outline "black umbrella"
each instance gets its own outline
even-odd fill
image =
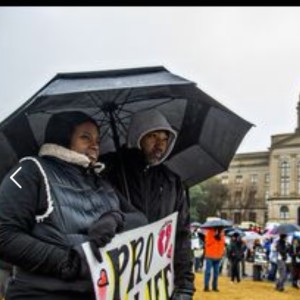
[[[54,113],[73,110],[83,111],[96,119],[101,127],[101,154],[117,150],[126,140],[128,125],[132,116],[135,112],[155,108],[164,114],[174,129],[178,131],[178,138],[170,159],[165,163],[179,175],[186,186],[191,186],[197,183],[226,170],[244,136],[252,125],[197,88],[195,83],[180,77],[171,73],[163,67],[145,67],[147,68],[130,69],[96,72],[74,73],[63,73],[56,76],[15,112],[0,124],[0,180],[19,159],[27,155],[35,155],[43,141],[45,127],[50,116]]]
[[[215,219],[207,221],[199,227],[204,228],[217,228],[215,227],[222,228],[230,227],[232,226],[232,222],[224,219]]]
[[[225,235],[230,237],[233,236],[238,236],[242,237],[246,236],[245,232],[241,230],[234,228],[231,230],[226,232],[226,228],[225,231]]]
[[[272,234],[289,234],[295,232],[300,231],[300,227],[298,225],[290,223],[285,223],[278,225],[279,226],[273,228],[270,232]]]

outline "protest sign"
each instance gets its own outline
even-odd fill
[[[197,249],[201,248],[200,247],[200,244],[199,237],[197,236],[193,237],[192,236],[191,245],[192,250]]]
[[[254,264],[257,265],[263,265],[267,264],[268,260],[267,259],[267,255],[265,250],[263,249],[259,249],[255,251],[254,256]]]
[[[84,243],[83,247],[91,272],[96,298],[96,300],[170,300],[174,286],[173,282],[174,276],[173,260],[175,243],[177,212],[156,222],[115,236],[111,243],[104,247],[99,249],[103,259],[102,264],[97,261],[91,251],[89,242]]]

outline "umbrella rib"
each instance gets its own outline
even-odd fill
[[[101,120],[101,118],[99,118],[99,124],[101,127],[101,124],[106,123],[104,121],[106,121],[107,124],[108,122],[109,124],[108,117],[109,116],[107,116],[105,111],[102,110],[100,105],[98,104],[97,100],[94,95],[95,94],[89,93],[88,92],[88,97],[89,95],[90,99],[95,106],[99,109],[97,113],[96,111],[92,116],[93,117],[99,113],[103,112],[103,116]],[[99,99],[101,101],[102,101],[100,96]]]
[[[114,112],[114,116],[117,121],[118,121],[121,126],[120,127],[122,128],[119,128],[119,133],[124,136],[126,136],[126,129],[127,129],[123,121],[121,120],[125,118],[121,118],[115,113]],[[121,130],[122,129],[124,130]]]
[[[106,134],[110,136],[112,136],[108,133],[109,131],[109,127],[108,127],[103,131],[101,131],[100,137],[101,135],[100,139],[104,137]]]
[[[118,111],[117,113],[119,114],[123,107],[126,103],[130,103],[128,101],[129,97],[132,93],[133,90],[131,89],[130,88],[127,92],[127,94],[124,98],[124,101],[119,103],[118,106]],[[126,91],[119,91],[119,93],[118,93],[116,98],[117,98],[123,93],[121,92],[126,93]]]
[[[98,99],[95,98],[94,94],[93,94],[89,92],[87,94],[90,98],[94,105],[100,109],[101,109],[101,105],[100,107],[99,104],[97,102]],[[102,101],[101,97],[99,97],[99,100]]]
[[[148,110],[159,107],[160,106],[172,101],[173,100],[170,100],[166,101],[162,103],[156,104],[150,107],[145,108],[145,109],[139,111],[141,111]],[[127,109],[122,109],[122,108],[125,103],[121,104],[118,110],[120,113],[121,109],[123,113],[127,113],[132,115],[132,114],[136,113],[135,111]],[[134,102],[127,102],[127,104],[136,103]],[[123,117],[123,119],[129,117],[127,116],[125,117]],[[149,100],[144,100],[147,101]]]
[[[134,101],[130,102],[128,102],[124,101],[123,103],[119,105],[118,110],[118,112],[114,112],[114,116],[121,126],[121,128],[119,128],[119,132],[124,136],[126,136],[126,129],[127,129],[123,121],[121,121],[129,117],[136,112],[126,109],[123,108],[125,104],[134,103]],[[168,100],[158,104],[154,105],[151,107],[150,108],[151,109],[155,108],[172,101],[172,99],[168,99]],[[120,118],[119,114],[121,110],[124,113],[126,113],[130,116],[125,116],[121,118]],[[149,110],[149,108],[149,107],[146,109],[144,110]],[[123,130],[120,129],[122,128]]]

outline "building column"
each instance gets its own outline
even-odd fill
[[[296,196],[297,192],[297,156],[296,154],[292,154],[291,156],[290,173],[290,195],[292,196]]]

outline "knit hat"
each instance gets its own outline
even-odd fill
[[[94,124],[98,127],[96,121],[86,114],[82,112],[78,111],[71,111],[69,112],[63,112],[52,115],[49,120],[46,128],[45,135],[44,143],[50,143],[59,145],[68,148],[70,147],[71,139],[72,135],[74,132],[75,127],[85,122],[90,122]]]

